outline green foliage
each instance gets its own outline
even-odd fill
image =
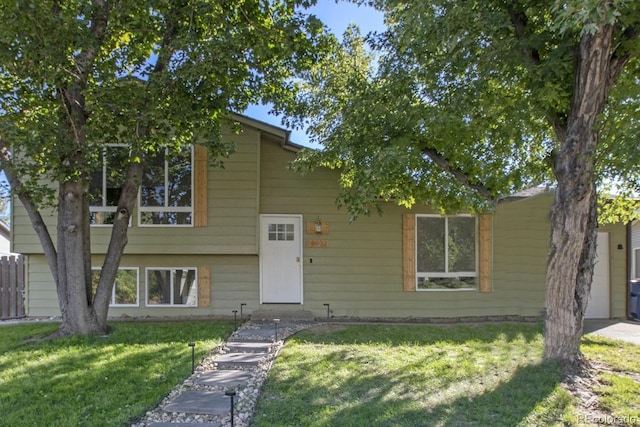
[[[228,155],[233,147],[219,140],[219,131],[229,111],[241,112],[251,103],[282,100],[291,96],[290,78],[299,70],[309,67],[328,43],[319,20],[300,13],[300,8],[314,2],[306,1],[261,2],[250,0],[224,2],[201,0],[187,2],[174,0],[99,2],[14,1],[1,0],[0,15],[3,25],[0,35],[0,137],[11,148],[17,175],[24,181],[22,191],[30,194],[37,201],[51,203],[51,193],[42,186],[43,182],[77,181],[87,177],[98,164],[102,144],[118,142],[129,145],[133,151],[129,162],[144,161],[145,156],[170,148],[175,151],[180,145],[195,142],[206,144],[214,158]]]
[[[191,341],[195,342],[196,357],[199,361],[215,347],[222,344],[234,327],[230,322],[194,322],[134,323],[118,322],[113,324],[113,331],[105,336],[85,336],[50,340],[45,337],[56,331],[58,324],[40,323],[0,326],[0,409],[2,425],[98,426],[118,426],[127,425],[157,403],[172,389],[182,382],[191,372],[191,349],[187,344]]]
[[[602,140],[598,148],[599,182],[619,182],[625,187],[638,189],[640,156],[638,148],[639,72],[638,26],[640,22],[638,3],[624,0],[605,2],[595,0],[566,2],[544,1],[461,1],[411,2],[400,0],[360,0],[384,12],[387,29],[383,33],[361,36],[354,27],[345,32],[343,44],[304,76],[297,108],[290,111],[294,122],[308,124],[312,139],[325,146],[323,152],[303,152],[293,167],[304,172],[318,166],[341,167],[343,191],[338,203],[349,207],[354,216],[371,211],[379,199],[394,200],[403,205],[425,202],[445,212],[490,210],[498,198],[527,187],[555,180],[551,168],[571,109],[577,44],[582,33],[593,31],[593,24],[614,24],[615,55],[629,55],[628,62],[615,87],[602,120]]]

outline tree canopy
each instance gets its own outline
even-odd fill
[[[0,145],[0,163],[14,192],[27,212],[41,242],[56,285],[62,316],[61,334],[105,331],[108,305],[120,258],[127,242],[127,229],[146,165],[160,157],[176,158],[187,143],[207,146],[211,162],[229,154],[234,148],[220,138],[220,130],[231,112],[241,112],[251,103],[289,99],[293,89],[290,78],[298,71],[309,68],[331,42],[320,22],[302,10],[314,0],[270,1],[248,0],[217,1],[209,0],[58,0],[26,1],[0,0]],[[92,176],[102,168],[108,144],[120,144],[118,174],[108,177],[120,188],[116,193],[111,237],[96,292],[91,285],[90,212]],[[54,243],[41,210],[53,207],[57,208],[57,239]]]
[[[305,171],[321,165],[340,168],[343,190],[337,202],[348,207],[354,217],[368,212],[382,200],[394,200],[402,204],[426,203],[443,212],[491,211],[499,198],[524,188],[544,184],[556,187],[551,213],[550,252],[546,278],[545,319],[545,357],[573,364],[581,360],[579,348],[593,273],[598,222],[597,195],[605,196],[614,184],[621,195],[637,194],[640,184],[640,2],[628,0],[519,1],[472,1],[440,0],[425,2],[398,0],[360,0],[384,11],[387,31],[362,37],[354,27],[346,32],[342,46],[304,75],[291,122],[307,124],[312,137],[326,149],[302,154],[293,167]],[[599,220],[629,219],[634,212],[622,197],[606,203],[606,213]]]
[[[597,156],[597,181],[605,193],[613,182],[621,195],[640,191],[639,108],[640,45],[637,34],[638,6],[632,2],[558,2],[520,1],[515,3],[438,1],[432,2],[369,1],[385,13],[387,31],[362,36],[354,26],[345,33],[343,45],[304,76],[298,106],[289,125],[307,124],[312,140],[324,146],[322,151],[306,151],[295,166],[303,171],[321,165],[341,168],[344,190],[339,201],[349,207],[354,215],[369,212],[378,199],[394,199],[406,204],[426,202],[445,211],[489,209],[496,199],[527,187],[555,182],[552,167],[570,111],[574,84],[575,49],[583,33],[598,30],[594,25],[604,20],[615,22],[615,54],[625,61],[598,125],[600,134]]]

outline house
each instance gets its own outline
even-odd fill
[[[246,313],[266,309],[311,311],[316,317],[391,318],[539,318],[544,305],[546,264],[549,247],[550,226],[548,215],[553,195],[545,191],[517,194],[499,203],[494,214],[441,216],[423,205],[408,209],[387,202],[382,216],[362,217],[350,224],[347,212],[336,208],[335,199],[338,193],[338,172],[321,168],[303,177],[286,168],[300,147],[291,143],[285,130],[239,115],[243,132],[225,134],[238,148],[221,169],[209,168],[204,149],[197,147],[169,165],[161,155],[142,183],[139,202],[131,223],[127,245],[112,298],[110,316],[231,316],[234,309]],[[587,314],[592,317],[619,318],[627,316],[627,228],[623,224],[602,226],[598,233],[598,257],[594,294]],[[59,315],[55,288],[42,251],[24,210],[17,201],[13,216],[15,250],[27,255],[27,315],[34,316]],[[91,205],[93,265],[99,269],[110,232],[109,221],[114,209],[109,201],[117,191],[109,187],[108,160],[104,162],[105,173],[93,183],[98,196]],[[120,147],[114,146],[108,158],[116,158]],[[164,177],[169,170],[182,172]]]
[[[11,251],[11,232],[8,224],[0,219],[0,255],[10,255]]]

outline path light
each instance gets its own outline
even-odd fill
[[[245,303],[241,303],[240,306],[240,318],[241,322],[244,321],[243,316],[243,306],[244,306],[248,305]]]
[[[280,323],[280,319],[273,319],[275,327],[275,341],[273,342],[277,342],[278,340],[278,324]]]
[[[237,328],[237,314],[238,310],[232,310],[232,311],[234,315],[234,332]]]
[[[225,395],[230,397],[230,409],[231,423],[231,427],[235,426],[234,425],[234,398],[236,394],[235,390],[230,389],[225,391]]]
[[[188,346],[191,347],[192,353],[192,374],[194,373],[195,367],[195,342],[189,342]]]

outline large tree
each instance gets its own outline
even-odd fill
[[[0,0],[0,163],[14,192],[28,213],[43,248],[56,286],[62,317],[60,334],[103,332],[107,329],[108,306],[120,259],[127,242],[128,225],[147,163],[158,156],[178,157],[182,146],[199,142],[207,147],[212,161],[230,153],[232,148],[220,139],[219,131],[229,111],[243,111],[249,103],[280,99],[290,96],[290,76],[313,63],[325,44],[322,26],[317,19],[300,13],[300,7],[309,6],[313,0],[149,0],[50,0],[28,1]],[[121,187],[117,194],[111,235],[97,288],[93,289],[91,275],[90,228],[91,177],[100,170],[106,145],[117,143],[127,148],[118,152],[119,171],[112,177]],[[52,208],[57,209],[57,242],[53,240],[43,217]]]
[[[354,27],[345,33],[343,46],[304,77],[297,110],[290,111],[292,124],[306,123],[312,137],[326,149],[302,154],[296,168],[303,170],[320,165],[341,168],[343,188],[339,203],[348,206],[354,216],[369,212],[379,199],[393,199],[403,204],[428,203],[444,212],[490,210],[500,197],[530,186],[553,182],[556,196],[551,211],[551,248],[547,270],[545,357],[572,363],[580,360],[580,338],[593,274],[597,219],[597,189],[614,182],[620,191],[639,190],[640,137],[640,3],[636,1],[606,0],[540,1],[536,0],[490,1],[437,0],[426,2],[395,0],[365,1],[384,11],[387,31],[362,37]]]

